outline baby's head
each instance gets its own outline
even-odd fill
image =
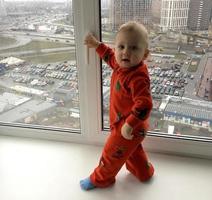
[[[115,57],[118,64],[122,67],[132,67],[137,65],[147,57],[149,52],[148,47],[148,33],[146,29],[143,25],[133,21],[131,21],[122,25],[119,29],[115,39]]]

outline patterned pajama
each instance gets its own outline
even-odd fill
[[[113,50],[104,44],[102,43],[96,50],[100,57],[114,70],[111,78],[110,99],[110,126],[111,132],[104,147],[99,164],[90,176],[90,179],[93,184],[98,187],[107,187],[115,182],[115,177],[123,165],[126,164],[126,168],[141,181],[146,181],[152,177],[154,170],[152,164],[148,162],[147,156],[143,149],[142,144],[145,134],[148,129],[149,116],[152,108],[152,100],[150,90],[150,81],[146,65],[142,62],[137,66],[126,68],[122,68],[116,63]],[[126,140],[121,134],[121,127],[126,121],[133,129],[133,140]]]

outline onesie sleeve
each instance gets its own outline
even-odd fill
[[[116,64],[115,60],[114,51],[109,47],[103,43],[99,43],[101,44],[96,48],[96,51],[100,57],[102,59],[113,69],[114,69],[116,65],[115,62]]]
[[[144,72],[137,72],[139,73],[132,77],[130,82],[129,85],[131,91],[132,97],[134,104],[131,110],[131,112],[129,116],[127,117],[126,121],[130,126],[134,128],[135,126],[139,124],[139,122],[146,120],[149,116],[153,106],[151,94],[150,89],[150,81],[148,75]]]

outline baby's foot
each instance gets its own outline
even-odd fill
[[[90,190],[95,188],[96,186],[92,184],[94,183],[91,183],[90,178],[85,178],[87,179],[84,179],[80,181],[80,185],[83,190]]]

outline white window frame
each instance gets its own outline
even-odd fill
[[[94,49],[89,49],[89,63],[87,63],[87,49],[84,44],[84,38],[86,34],[90,31],[94,33],[99,33],[99,6],[98,1],[94,0],[72,0],[73,4],[75,31],[76,52],[76,56],[78,72],[78,78],[80,113],[80,122],[81,128],[80,133],[73,132],[66,130],[62,131],[58,128],[57,130],[44,129],[40,129],[38,126],[32,125],[32,128],[24,125],[22,126],[16,124],[8,123],[1,123],[0,128],[0,135],[6,135],[28,137],[56,140],[77,142],[84,143],[99,143],[100,140],[103,144],[101,132],[101,97],[100,64],[99,60],[96,54]]]
[[[100,61],[94,49],[89,49],[89,57],[86,48],[84,45],[84,36],[90,31],[94,33],[98,38],[100,34],[99,23],[100,25],[99,12],[99,0],[73,0],[73,5],[75,26],[76,48],[77,53],[76,57],[77,61],[79,86],[80,111],[81,133],[79,134],[71,132],[66,130],[62,131],[58,130],[43,130],[36,128],[30,128],[4,125],[0,125],[0,135],[5,135],[27,137],[52,140],[91,144],[96,145],[103,145],[108,134],[108,131],[102,131],[101,94],[101,78]],[[176,138],[176,137],[169,135],[160,135],[155,133],[151,133],[145,138],[144,145],[148,151],[162,153],[167,153],[205,158],[209,158],[212,159],[212,141],[206,138],[204,141],[197,138],[189,139],[185,137]]]

